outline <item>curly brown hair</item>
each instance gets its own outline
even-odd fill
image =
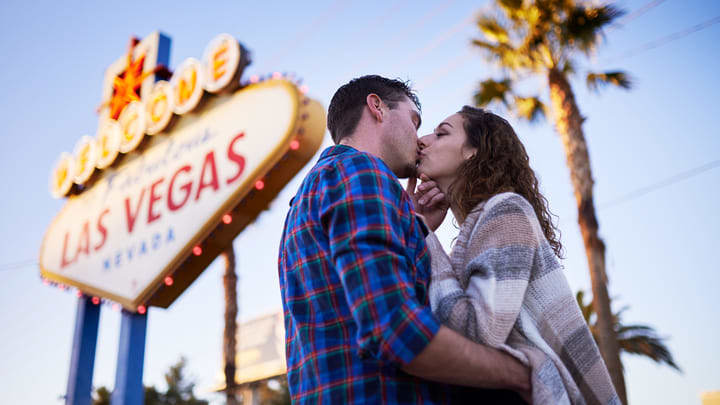
[[[556,255],[562,258],[562,246],[560,240],[560,233],[552,221],[552,214],[549,210],[547,199],[540,193],[537,179],[529,164],[529,158],[523,145],[510,124],[504,119],[490,112],[469,106],[465,106],[458,112],[464,119],[464,129],[467,137],[466,141],[468,145],[476,148],[477,152],[460,166],[457,178],[448,191],[449,201],[461,223],[480,202],[486,201],[496,194],[507,192],[514,192],[525,198],[532,206],[545,236]]]

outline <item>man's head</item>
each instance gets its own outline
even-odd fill
[[[328,111],[328,125],[333,141],[337,144],[348,144],[362,150],[375,154],[383,160],[398,177],[407,177],[414,174],[417,155],[417,130],[420,125],[420,104],[417,97],[406,83],[374,75],[370,75],[354,79],[338,89],[331,101]]]

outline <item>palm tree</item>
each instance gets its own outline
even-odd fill
[[[482,81],[474,97],[475,104],[481,106],[497,102],[523,119],[533,122],[542,118],[551,111],[556,130],[562,140],[578,210],[578,218],[588,261],[597,320],[597,342],[619,396],[623,403],[627,403],[625,387],[619,355],[619,348],[613,326],[605,269],[605,245],[598,233],[598,225],[593,198],[593,180],[587,146],[582,127],[584,119],[579,110],[569,79],[575,72],[575,60],[579,55],[591,56],[601,41],[603,30],[625,13],[611,4],[601,4],[571,0],[496,0],[495,8],[478,16],[477,24],[484,38],[473,40],[473,44],[482,49],[487,57],[501,68],[504,77]],[[586,81],[593,90],[609,83],[628,90],[631,83],[625,72],[588,73]],[[524,96],[515,92],[516,82],[529,78],[539,78],[548,84],[550,105],[549,109],[539,95]]]
[[[665,364],[673,368],[679,372],[682,372],[663,340],[652,327],[645,325],[624,325],[621,318],[622,314],[628,307],[624,307],[613,315],[613,328],[616,334],[620,349],[622,352],[644,356],[660,364]],[[593,306],[592,299],[587,303],[584,302],[584,291],[580,290],[576,296],[577,302],[590,329],[597,341],[597,318]]]
[[[222,253],[225,263],[225,272],[223,277],[223,281],[225,300],[225,312],[224,317],[225,323],[223,340],[224,372],[225,376],[227,405],[239,405],[236,396],[235,382],[236,366],[236,349],[237,315],[238,311],[237,298],[237,277],[235,269],[235,256],[232,242]]]

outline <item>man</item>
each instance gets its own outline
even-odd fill
[[[424,239],[428,231],[415,214],[412,201],[396,178],[414,176],[418,145],[417,134],[421,121],[418,97],[402,82],[375,76],[363,76],[341,87],[333,97],[328,110],[328,127],[336,145],[325,150],[304,180],[292,201],[281,242],[279,256],[279,274],[285,318],[289,390],[294,403],[352,404],[357,403],[456,403],[466,401],[473,403],[511,403],[520,401],[518,395],[511,391],[468,389],[460,386],[515,390],[526,395],[529,390],[529,371],[508,355],[474,343],[438,323],[428,305],[428,285],[430,278],[430,262]]]

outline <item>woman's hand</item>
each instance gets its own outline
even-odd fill
[[[423,174],[419,177],[423,182],[417,187],[417,178],[413,177],[409,178],[406,192],[407,191],[411,198],[415,207],[417,214],[422,217],[429,228],[434,231],[441,225],[448,211],[449,205],[444,195],[436,183]]]

